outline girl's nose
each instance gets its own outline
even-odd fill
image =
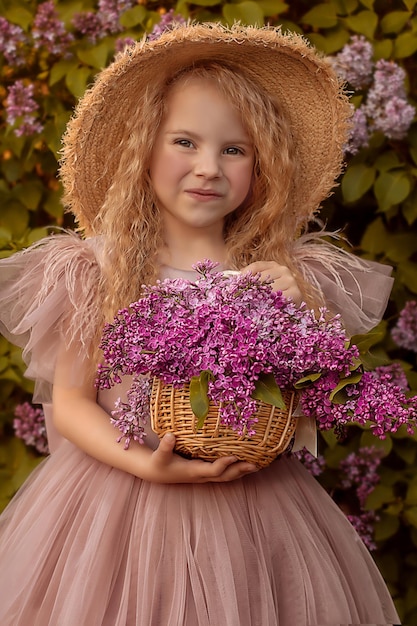
[[[218,154],[213,153],[209,151],[200,151],[197,156],[194,167],[194,172],[197,176],[201,176],[210,179],[219,177],[221,174],[221,167],[219,158]]]

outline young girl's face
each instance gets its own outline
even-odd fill
[[[176,84],[169,93],[165,116],[158,132],[151,158],[150,176],[163,218],[164,228],[173,231],[179,227],[189,231],[205,229],[210,233],[215,229],[223,229],[224,218],[242,204],[250,191],[254,162],[254,148],[238,112],[226,99],[211,80],[199,78],[190,78]]]

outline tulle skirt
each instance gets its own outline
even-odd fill
[[[7,626],[300,626],[348,624],[393,624],[400,623],[387,589],[369,553],[341,511],[306,469],[294,458],[281,458],[268,468],[228,484],[168,485],[149,483],[98,462],[66,442],[35,471],[0,518],[0,625]]]

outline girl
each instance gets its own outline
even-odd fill
[[[299,37],[274,30],[199,24],[179,27],[153,42],[143,42],[125,52],[103,72],[79,106],[65,136],[62,167],[65,200],[87,238],[59,234],[2,263],[1,315],[3,332],[23,347],[30,377],[37,381],[35,400],[44,402],[52,454],[34,473],[0,518],[0,623],[4,626],[163,626],[289,626],[398,623],[398,617],[386,587],[369,554],[343,514],[299,462],[287,455],[260,472],[254,465],[225,456],[212,463],[181,458],[174,451],[175,437],[167,434],[161,441],[149,430],[145,445],[132,443],[128,451],[115,441],[118,435],[108,419],[117,396],[125,394],[131,381],[97,394],[93,381],[100,355],[98,346],[103,325],[117,310],[140,297],[141,285],[166,277],[194,278],[192,264],[206,257],[220,263],[220,268],[259,272],[290,297],[317,305],[324,301],[336,311],[343,310],[349,331],[360,332],[373,326],[383,313],[391,284],[388,269],[356,259],[300,233],[331,188],[338,173],[350,109],[331,67]],[[314,431],[300,419],[296,443],[314,445]]]

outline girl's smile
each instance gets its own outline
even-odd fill
[[[199,78],[189,78],[176,84],[168,96],[166,114],[158,133],[151,160],[150,174],[154,189],[164,221],[165,230],[172,234],[178,226],[189,231],[205,229],[209,232],[222,232],[224,218],[244,202],[250,191],[254,160],[253,146],[238,111],[226,100],[212,81]]]

